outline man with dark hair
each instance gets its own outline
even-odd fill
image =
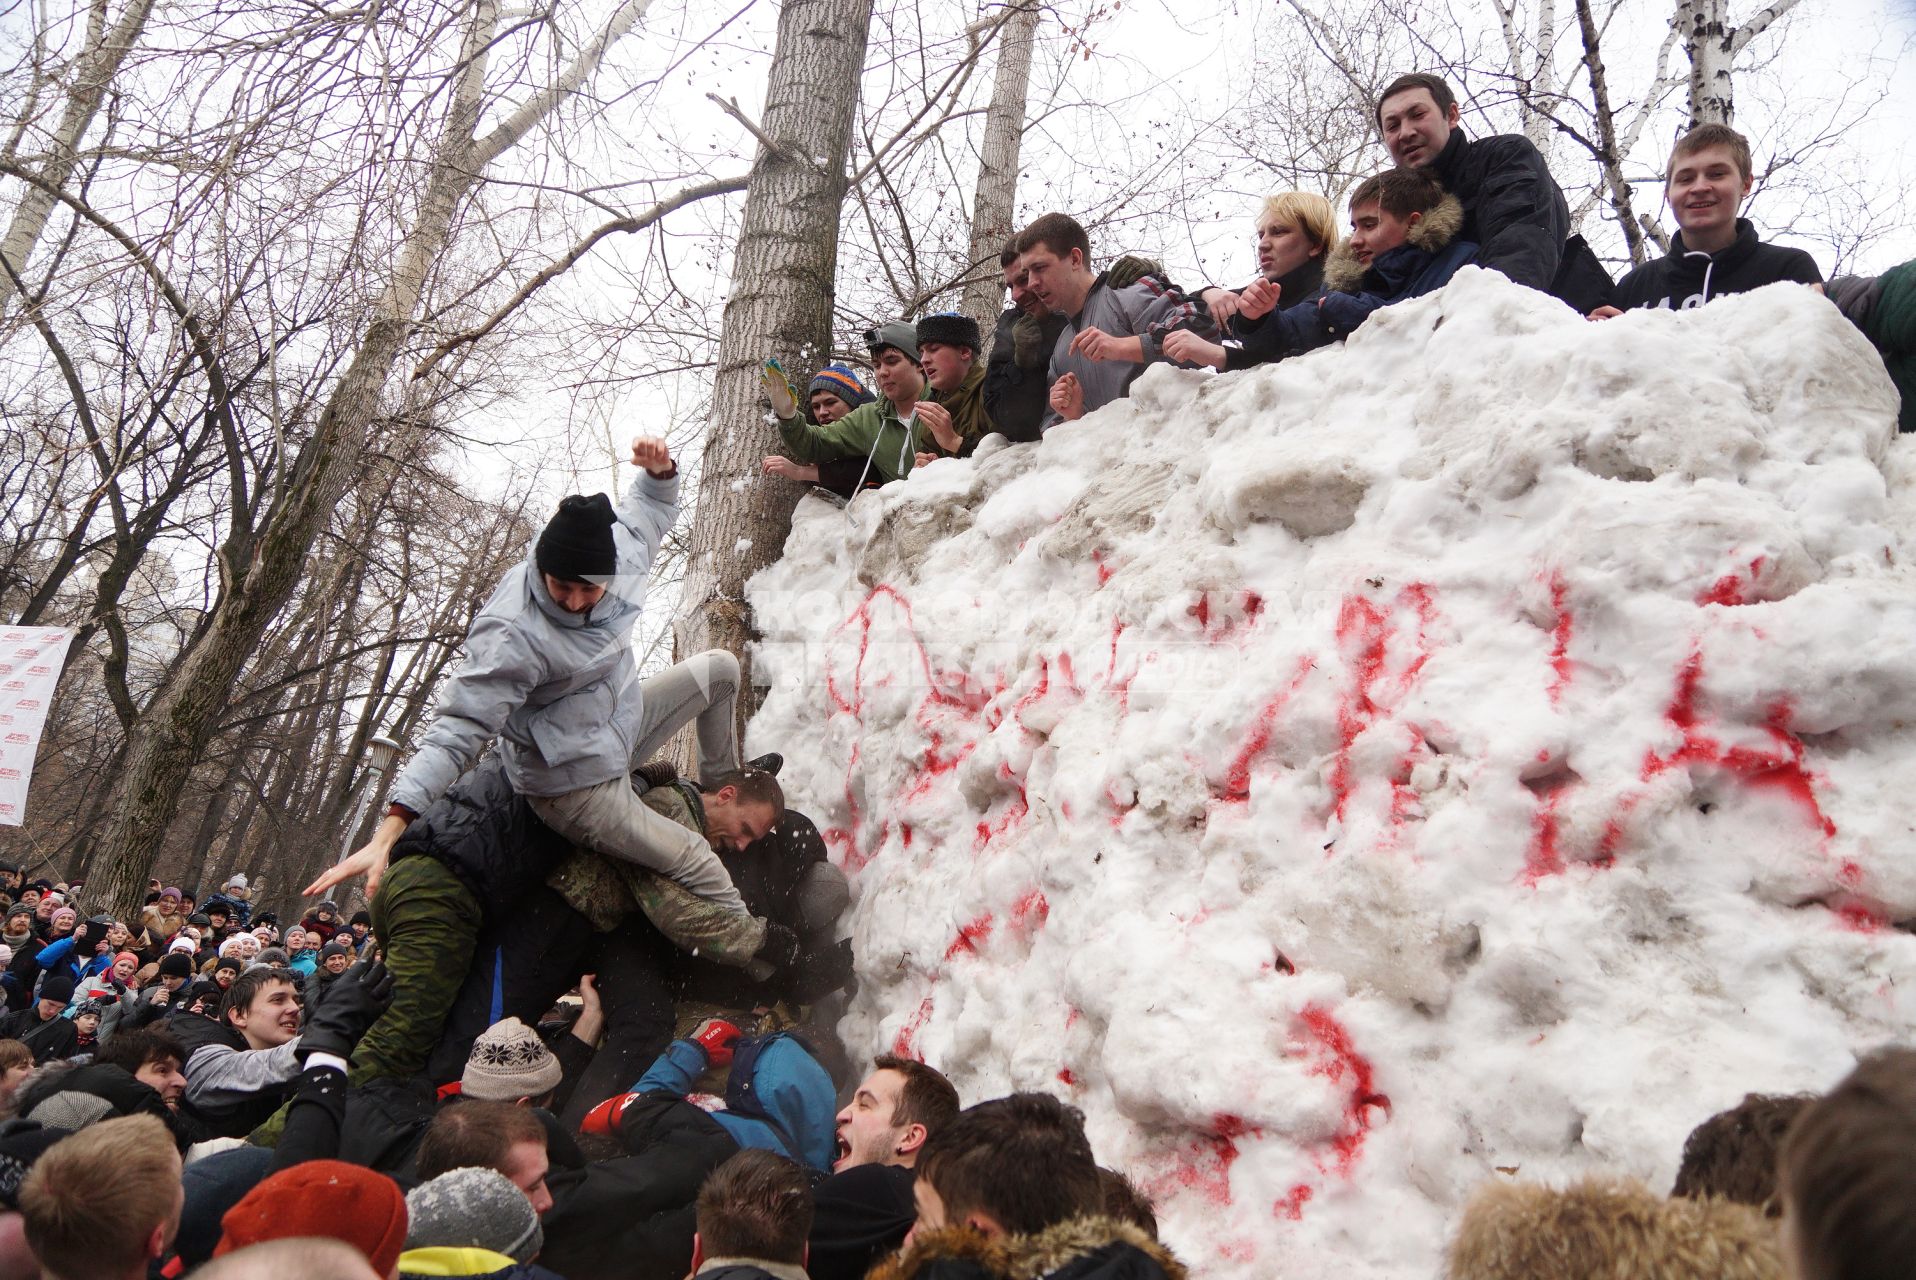
[[[1639,308],[1692,309],[1720,296],[1751,291],[1772,283],[1795,282],[1821,289],[1822,275],[1807,251],[1761,242],[1751,221],[1738,215],[1753,186],[1753,163],[1748,140],[1727,125],[1705,124],[1692,129],[1677,141],[1666,168],[1665,197],[1679,226],[1666,255],[1633,268],[1616,286],[1614,304],[1591,311],[1591,319],[1606,319]]]
[[[871,1273],[875,1280],[927,1280],[950,1273],[954,1261],[973,1274],[1027,1280],[1048,1276],[1122,1276],[1130,1280],[1162,1280],[1183,1275],[1181,1264],[1137,1226],[1106,1216],[1106,1189],[1077,1112],[1049,1096],[1026,1092],[980,1104],[962,1112],[928,1141],[919,1157],[914,1187],[919,1213],[904,1251]]]
[[[1916,1252],[1916,1126],[1916,1050],[1895,1047],[1864,1059],[1835,1089],[1806,1108],[1790,1126],[1781,1148],[1778,1179],[1783,1206],[1783,1237],[1794,1280],[1887,1280],[1907,1276]]]
[[[545,1180],[550,1168],[545,1124],[533,1110],[504,1102],[472,1101],[443,1106],[428,1128],[416,1152],[416,1174],[421,1183],[453,1169],[468,1167],[491,1168],[504,1175],[523,1191],[537,1213],[542,1215],[553,1206]]]
[[[1782,1214],[1776,1183],[1778,1154],[1788,1127],[1814,1099],[1811,1095],[1748,1095],[1735,1107],[1712,1116],[1693,1129],[1686,1140],[1671,1196],[1695,1199],[1713,1196],[1752,1206],[1774,1219]]]
[[[807,423],[800,415],[796,395],[775,362],[767,362],[762,381],[788,457],[772,456],[763,460],[764,473],[796,479],[807,478],[804,468],[816,467],[826,486],[848,498],[870,483],[883,484],[907,476],[915,462],[913,420],[918,405],[927,394],[914,326],[895,320],[864,332],[879,397],[828,423]],[[840,464],[846,464],[857,473],[847,485]]]
[[[714,1280],[806,1280],[806,1239],[812,1224],[812,1199],[804,1172],[795,1163],[769,1151],[745,1150],[725,1162],[706,1179],[697,1198],[692,1274]]]
[[[861,1280],[874,1263],[902,1244],[917,1215],[913,1194],[914,1167],[925,1143],[951,1122],[959,1112],[959,1097],[949,1081],[931,1065],[887,1053],[874,1058],[872,1071],[857,1087],[849,1104],[837,1114],[837,1154],[832,1174],[817,1186],[809,1268],[814,1280]]]
[[[996,430],[985,408],[983,394],[985,370],[980,360],[980,331],[977,322],[960,313],[946,312],[924,316],[916,324],[920,363],[931,394],[918,405],[914,439],[920,464],[935,457],[970,456],[984,436]]]
[[[1513,134],[1471,139],[1460,129],[1460,106],[1446,81],[1434,75],[1415,73],[1399,76],[1386,87],[1376,107],[1376,121],[1386,147],[1397,166],[1431,166],[1445,189],[1458,198],[1466,215],[1460,237],[1480,245],[1477,265],[1500,272],[1512,281],[1554,295],[1585,315],[1611,301],[1612,281],[1583,238],[1572,232],[1568,205],[1542,154],[1525,136]]]
[[[94,1063],[120,1066],[138,1080],[155,1090],[169,1109],[178,1112],[186,1086],[183,1068],[188,1054],[179,1040],[160,1027],[144,1027],[119,1032],[101,1046],[94,1055]]]
[[[1046,1094],[1020,1093],[982,1103],[962,1111],[920,1151],[914,1188],[918,1211],[917,1232],[964,1225],[988,1236],[1037,1233],[1057,1222],[1102,1211],[1103,1191],[1080,1113]]]
[[[1049,407],[1049,360],[1065,321],[1064,316],[1051,312],[1029,287],[1014,234],[1001,251],[1001,270],[1010,303],[997,322],[987,362],[983,393],[985,411],[997,430],[1014,443],[1036,441]]]
[[[1083,226],[1065,214],[1049,213],[1033,221],[1016,240],[1027,284],[1048,310],[1066,316],[1048,367],[1050,411],[1044,429],[1062,420],[1074,420],[1128,393],[1129,386],[1147,365],[1165,360],[1160,344],[1168,333],[1185,328],[1215,338],[1216,328],[1207,311],[1152,274],[1119,288],[1108,273],[1094,274],[1090,267],[1090,240]]]

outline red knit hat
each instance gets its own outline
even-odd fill
[[[340,1239],[365,1253],[374,1270],[383,1277],[394,1272],[409,1229],[404,1196],[393,1179],[360,1166],[336,1160],[312,1160],[271,1175],[251,1190],[220,1220],[224,1232],[213,1257],[268,1240],[316,1236]]]

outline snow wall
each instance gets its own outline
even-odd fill
[[[1868,1048],[1916,1035],[1916,864],[1909,789],[1916,752],[1916,455],[1894,435],[1895,393],[1867,344],[1829,303],[1796,286],[1595,325],[1494,275],[1468,268],[1442,293],[1379,313],[1344,346],[1235,376],[1153,368],[1124,400],[1031,444],[935,464],[844,509],[808,498],[781,559],[750,584],[770,689],[749,748],[783,750],[791,801],[814,816],[852,880],[860,988],[842,1029],[854,1052],[894,1048],[939,1065],[969,1103],[1016,1089],[1048,1090],[1083,1109],[1096,1151],[1155,1197],[1166,1238],[1204,1277],[1431,1276],[1468,1193],[1489,1177],[1559,1181],[1602,1169],[1669,1185],[1690,1127],[1748,1092],[1827,1088]]]

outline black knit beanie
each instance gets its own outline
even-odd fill
[[[572,495],[562,499],[558,511],[542,532],[536,547],[535,560],[540,571],[559,579],[579,582],[613,577],[617,570],[617,555],[612,530],[615,517],[609,497],[602,493],[591,495]]]

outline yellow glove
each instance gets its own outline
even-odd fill
[[[763,362],[761,378],[766,397],[775,415],[782,420],[789,420],[797,416],[797,401],[795,393],[779,361],[775,358],[769,358]]]

